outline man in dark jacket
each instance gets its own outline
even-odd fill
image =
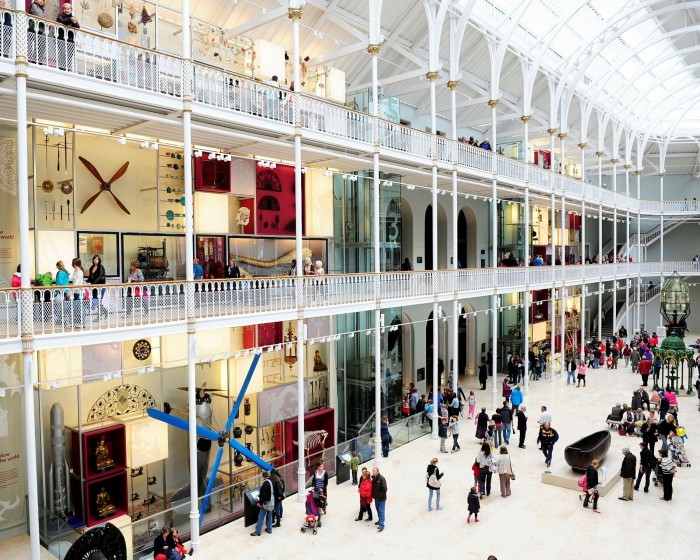
[[[512,412],[508,405],[507,401],[503,401],[503,406],[495,412],[501,413],[500,414],[502,418],[505,444],[509,444],[509,442],[512,430]]]
[[[597,488],[599,481],[597,469],[599,465],[599,461],[594,459],[586,471],[586,496],[583,503],[583,508],[588,508],[591,496],[593,497],[593,511],[598,512],[597,506],[599,497],[599,492]]]
[[[378,467],[374,467],[372,470],[372,479],[373,483],[372,488],[372,497],[375,502],[375,506],[377,513],[378,520],[375,524],[379,532],[383,531],[385,526],[385,508],[387,496],[387,484],[385,478],[380,473]]]
[[[647,445],[644,441],[639,444],[640,448],[640,466],[634,488],[634,490],[638,490],[643,476],[646,476],[645,483],[644,492],[648,494],[650,482],[650,475],[655,465],[655,459],[653,453],[649,450]]]
[[[516,415],[517,419],[517,428],[519,435],[519,443],[518,447],[524,449],[525,447],[524,443],[526,434],[527,426],[526,406],[521,406]]]
[[[272,534],[272,515],[274,507],[273,484],[270,478],[270,472],[263,470],[262,475],[263,481],[259,491],[257,507],[259,508],[258,520],[255,530],[250,536],[260,536],[262,528],[264,522],[266,522],[266,532]]]
[[[620,474],[623,481],[623,495],[617,499],[624,501],[632,501],[634,498],[634,493],[633,488],[636,472],[636,458],[630,451],[628,447],[624,447],[622,450],[624,457],[622,463]]]

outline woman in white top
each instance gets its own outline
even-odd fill
[[[71,277],[73,288],[73,297],[74,301],[73,306],[73,321],[75,327],[82,327],[84,314],[81,300],[85,299],[85,291],[77,288],[85,284],[81,260],[78,258],[74,258],[71,263],[73,270]]]
[[[511,495],[510,485],[511,477],[513,473],[512,468],[511,459],[506,446],[501,446],[500,450],[500,454],[498,462],[498,472],[500,485],[501,495],[504,498]]]

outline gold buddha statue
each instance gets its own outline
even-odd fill
[[[116,508],[113,504],[111,498],[104,487],[101,487],[99,492],[96,497],[97,515],[98,518],[105,518],[115,513]]]
[[[322,361],[319,350],[315,350],[315,353],[313,359],[314,363],[313,370],[315,372],[329,371],[327,367]]]
[[[97,447],[95,451],[95,462],[97,470],[104,470],[109,468],[114,465],[114,460],[110,458],[108,449],[105,443],[105,437],[101,436],[98,442]]]

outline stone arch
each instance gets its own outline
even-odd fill
[[[477,268],[477,225],[476,214],[471,206],[465,205],[459,211],[457,224],[458,232],[457,236],[458,242],[457,254],[459,263],[462,268]]]

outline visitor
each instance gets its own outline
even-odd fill
[[[508,378],[505,378],[503,382],[502,389],[502,394],[503,398],[507,401],[510,400],[512,389],[509,383],[509,382]],[[517,373],[513,373],[513,378],[517,377]],[[517,365],[514,371],[517,372]],[[515,382],[515,378],[513,381]]]
[[[372,470],[372,479],[373,483],[372,488],[372,497],[375,502],[375,506],[377,513],[378,520],[375,524],[379,532],[383,531],[385,527],[385,515],[387,495],[387,491],[388,489],[385,477],[380,474],[379,468],[375,466]]]
[[[639,373],[641,377],[643,386],[648,386],[648,378],[651,372],[652,368],[652,364],[650,360],[645,356],[635,365],[635,361],[634,352],[632,354],[632,363],[633,371],[636,369]]]
[[[480,497],[489,496],[491,489],[491,483],[492,473],[490,467],[493,463],[493,459],[491,447],[487,442],[484,442],[481,447],[474,461],[479,464],[479,481]]]
[[[442,509],[440,506],[441,484],[440,480],[445,474],[441,473],[437,465],[438,461],[438,458],[432,458],[427,468],[426,485],[429,491],[428,502],[428,510],[429,512],[433,510],[432,504],[434,492],[436,495],[436,509],[438,510]]]
[[[511,495],[510,483],[514,478],[511,459],[506,446],[505,445],[500,447],[500,455],[498,459],[498,465],[497,470],[499,477],[501,497],[505,498]]]
[[[481,412],[477,416],[475,420],[476,429],[475,436],[478,440],[482,440],[485,436],[487,429],[489,420],[489,416],[486,412],[486,408],[482,406]]]
[[[362,521],[364,513],[367,512],[367,517],[366,521],[372,521],[372,510],[371,510],[373,482],[368,469],[363,468],[359,484],[358,491],[360,499],[360,508],[358,516],[354,521]]]
[[[259,490],[257,505],[259,510],[257,523],[255,529],[250,536],[261,536],[262,527],[264,522],[266,526],[265,532],[272,534],[272,514],[274,507],[273,484],[270,479],[270,471],[262,471],[263,482]]]
[[[13,274],[11,280],[11,287],[21,287],[21,265],[17,265],[16,271]]]
[[[71,263],[74,272],[71,275],[71,281],[73,288],[73,327],[82,328],[84,323],[83,301],[85,299],[85,290],[77,289],[84,285],[84,272],[82,268],[81,260],[78,258],[74,258]]]
[[[543,405],[541,407],[541,413],[538,422],[541,426],[542,425],[547,422],[551,424],[552,418],[551,413],[547,411],[547,407]]]
[[[498,408],[494,413],[491,418],[494,424],[495,438],[494,447],[500,447],[504,440],[504,434],[503,419]]]
[[[199,280],[203,279],[204,272],[203,268],[199,262],[199,259],[195,258],[193,260],[193,279],[195,280]]]
[[[166,558],[169,556],[169,548],[167,544],[168,528],[163,527],[159,533],[154,540],[153,549],[154,559],[161,555]]]
[[[471,516],[474,515],[475,517],[475,522],[479,522],[478,514],[480,510],[480,499],[479,494],[476,487],[471,487],[470,491],[468,495],[468,512],[467,523],[471,523]]]
[[[511,394],[510,399],[513,411],[513,414],[516,414],[523,401],[523,395],[518,385],[516,385]]]
[[[508,407],[508,402],[503,400],[503,406],[495,412],[500,414],[502,419],[503,429],[503,437],[506,444],[509,444],[509,442],[512,430],[512,423],[513,419],[512,412],[511,408]]]
[[[567,361],[567,367],[566,365],[567,375],[567,379],[566,383],[569,385],[574,382],[577,369],[576,362],[573,357]]]
[[[101,262],[101,259],[99,255],[94,255],[92,259],[92,264],[88,271],[88,277],[86,278],[86,282],[92,285],[102,285],[106,284],[106,274],[105,269]],[[107,311],[105,307],[99,303],[103,300],[107,288],[93,288],[91,291],[92,302],[91,300],[91,309],[93,313],[100,311],[105,316],[107,315]]]
[[[407,256],[401,266],[401,270],[404,271],[411,271],[413,270],[413,266],[410,261],[408,257]]]
[[[557,431],[552,428],[550,422],[546,420],[540,427],[537,441],[540,445],[540,449],[545,457],[545,461],[547,468],[551,467],[553,448],[559,437]]]
[[[147,295],[147,287],[137,286],[132,289],[130,286],[127,290],[127,313],[131,313],[133,306],[133,298],[141,298],[142,306],[144,312],[148,312]],[[130,271],[127,279],[127,283],[144,283],[144,276],[137,261],[132,261],[130,265]]]
[[[645,477],[644,493],[648,493],[650,484],[650,475],[655,465],[655,459],[652,451],[650,451],[646,442],[642,441],[639,445],[640,449],[640,464],[638,473],[634,487],[634,491],[638,491],[642,478]]]
[[[454,415],[451,419],[448,427],[451,432],[453,440],[452,453],[459,451],[461,448],[458,441],[460,432],[459,417],[458,415]]]
[[[659,499],[666,501],[671,501],[673,493],[673,480],[676,470],[675,465],[671,457],[668,456],[668,451],[665,449],[660,449],[658,453],[660,459],[659,464],[661,470],[663,487],[663,496]]]
[[[491,150],[491,146],[489,141],[488,138],[484,138],[484,139],[479,145],[479,147],[485,150]]]
[[[593,497],[593,512],[600,513],[598,507],[599,491],[597,487],[599,483],[598,472],[597,470],[600,463],[597,459],[594,459],[589,467],[587,467],[585,476],[586,478],[586,495],[583,504],[583,508],[588,508],[591,496]]]
[[[468,399],[467,397],[468,407],[468,419],[474,419],[475,415],[475,410],[477,401],[473,390],[471,390]]]
[[[327,490],[328,486],[329,477],[327,472],[325,471],[325,467],[322,461],[317,462],[317,467],[314,473],[312,483],[313,490],[316,492],[326,500],[327,500],[328,494]],[[323,508],[323,512],[325,515],[325,505]]]
[[[381,420],[380,431],[382,451],[382,454],[385,458],[389,456],[390,444],[394,441],[389,431],[388,417],[383,416]]]
[[[633,501],[634,497],[634,492],[633,488],[636,472],[636,458],[630,451],[629,447],[625,447],[621,450],[624,456],[621,467],[620,474],[623,481],[623,495],[617,498],[622,501]]]
[[[482,357],[479,369],[478,376],[481,390],[485,390],[488,377],[488,367],[485,359]]]
[[[229,264],[226,268],[225,273],[225,278],[233,280],[241,278],[241,274],[240,269],[235,258],[231,257],[229,260]],[[236,283],[234,281],[234,289]]]
[[[275,507],[273,511],[273,527],[277,528],[281,527],[281,520],[283,516],[283,501],[286,496],[286,487],[284,479],[279,471],[273,468],[271,472],[271,478],[273,485],[273,494],[275,502]],[[356,475],[357,471],[355,470],[354,476],[356,482]]]
[[[659,415],[661,419],[657,425],[657,432],[658,436],[661,440],[661,450],[665,452],[668,448],[668,439],[669,435],[675,428],[675,420],[672,414],[661,415],[661,411]]]
[[[622,351],[622,355],[625,363],[625,367],[628,367],[630,361],[631,353],[632,355],[632,350],[629,345],[625,344],[625,345]]]
[[[448,434],[447,419],[443,417],[440,418],[440,423],[438,427],[438,436],[440,440],[440,453],[447,453],[446,445],[446,441]]]
[[[527,429],[527,422],[528,418],[526,414],[527,407],[522,405],[516,414],[517,421],[517,430],[519,434],[519,443],[518,447],[522,449],[526,448],[525,443],[524,445]]]

